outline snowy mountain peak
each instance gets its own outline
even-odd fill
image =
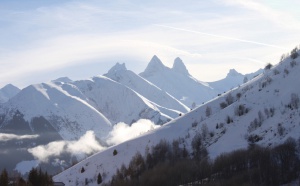
[[[13,97],[20,92],[20,89],[17,87],[11,84],[7,84],[7,85],[0,89],[0,103],[3,103],[7,101],[11,98]]]
[[[150,63],[156,63],[154,62],[161,64],[163,63],[161,61],[155,54],[150,61]]]
[[[11,84],[8,84],[6,85],[2,88],[0,89],[3,91],[11,91],[18,92],[21,90],[19,88]]]
[[[178,57],[174,60],[174,63],[172,69],[177,72],[180,73],[185,74],[189,74],[189,73],[187,69],[182,60]]]
[[[58,78],[54,80],[51,81],[54,82],[59,82],[68,83],[74,81],[67,77],[61,77],[59,78]]]
[[[161,68],[165,67],[159,58],[155,55],[154,55],[150,61],[147,68],[150,67],[157,68]]]
[[[108,72],[108,74],[114,74],[119,71],[123,71],[127,70],[126,65],[125,67],[125,63],[120,64],[120,63],[117,62]]]
[[[242,74],[238,72],[234,69],[230,69],[227,75],[227,77],[231,77],[244,76]]]
[[[144,72],[140,74],[143,74],[143,76],[150,76],[154,73],[158,71],[160,71],[166,68],[159,58],[155,55],[154,55],[147,66]]]

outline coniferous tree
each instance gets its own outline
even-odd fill
[[[184,144],[180,147],[178,143],[174,142],[172,148],[168,150],[170,145],[167,141],[162,141],[151,149],[153,151],[146,151],[144,158],[140,154],[134,155],[127,169],[123,164],[120,170],[118,169],[116,173],[112,178],[110,185],[113,186],[141,185],[145,186],[160,185],[185,185],[188,183],[192,183],[196,185],[223,185],[282,185],[291,182],[299,177],[300,165],[299,153],[300,139],[297,141],[292,138],[287,139],[284,143],[275,147],[262,147],[254,144],[250,145],[248,149],[241,149],[228,153],[224,153],[218,156],[214,160],[210,160],[208,154],[201,152],[201,148],[205,151],[201,138],[201,134],[199,133],[194,138],[191,145],[193,152],[193,158],[189,156]],[[187,153],[180,158],[171,160],[168,157],[174,158],[180,151],[178,148],[183,148],[181,153]],[[143,165],[140,160],[146,162],[146,169],[141,169]],[[151,156],[151,161],[148,160]],[[163,156],[168,158],[162,158]],[[138,174],[137,176],[131,176]]]
[[[52,178],[46,173],[48,172],[44,173],[40,168],[39,170],[34,168],[33,167],[29,173],[28,178],[28,185],[31,186],[52,186],[53,184]]]
[[[113,154],[113,156],[117,155],[118,153],[116,149],[114,149]]]
[[[299,55],[298,52],[298,48],[297,47],[295,48],[291,51],[291,57],[292,59],[296,59]]]
[[[268,63],[265,67],[264,69],[267,70],[271,69],[273,65],[270,63]]]
[[[187,158],[189,155],[189,154],[185,146],[185,144],[182,151],[182,156],[183,158]]]
[[[99,173],[97,177],[97,183],[100,184],[102,183],[102,177],[100,173]]]
[[[20,178],[17,178],[16,183],[17,181],[17,186],[26,186],[26,182],[22,177],[18,177]]]
[[[38,173],[37,169],[33,168],[32,168],[29,173],[28,178],[28,185],[33,186],[38,186],[39,184],[38,177]]]
[[[0,185],[3,186],[7,186],[9,181],[8,180],[8,174],[6,170],[7,169],[4,169],[1,174],[0,177]]]

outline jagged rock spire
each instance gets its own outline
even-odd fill
[[[187,69],[182,60],[178,57],[174,60],[174,63],[172,69],[177,72],[182,74],[186,74],[189,75],[189,73]]]

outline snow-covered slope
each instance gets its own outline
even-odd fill
[[[4,153],[0,153],[1,162],[0,167],[5,168],[11,171],[20,163],[33,162],[34,156],[27,150],[42,145],[47,145],[51,142],[77,140],[91,130],[100,142],[105,137],[112,128],[111,124],[107,118],[101,113],[91,106],[85,101],[69,94],[60,87],[53,83],[43,83],[41,84],[31,85],[23,89],[15,96],[6,102],[0,105],[0,135],[14,136],[7,141],[0,136],[0,146]],[[42,166],[50,172],[55,172],[61,170],[61,166],[52,164],[56,160],[52,160]],[[65,162],[66,165],[70,165],[72,156],[64,154],[59,157],[60,161]],[[45,154],[50,153],[41,151],[37,153]],[[36,160],[34,164],[41,163]],[[30,166],[27,170],[31,170]]]
[[[169,109],[179,111],[173,115],[172,114],[173,117],[178,116],[178,112],[184,112],[182,113],[188,112],[189,108],[172,96],[159,88],[150,82],[146,80],[140,76],[129,70],[127,70],[124,63],[122,64],[117,63],[114,67],[111,68],[107,74],[104,74],[104,76],[108,77],[128,87],[142,95],[146,98],[152,102]]]
[[[25,121],[29,122],[35,117],[44,117],[56,130],[64,140],[71,140],[78,139],[85,134],[87,130],[92,130],[99,139],[106,137],[111,129],[111,123],[124,122],[130,124],[142,118],[151,120],[156,123],[164,123],[172,119],[172,118],[160,112],[157,106],[139,94],[127,87],[104,76],[98,76],[88,80],[84,80],[66,83],[58,81],[27,86],[17,95],[1,106],[0,115],[3,115],[5,119],[1,124],[2,127],[14,124],[9,122],[17,111],[23,115]],[[34,133],[35,128],[29,126]]]
[[[142,118],[151,120],[156,123],[164,123],[172,119],[171,117],[167,115],[162,113],[156,105],[152,103],[141,95],[129,88],[115,81],[104,76],[98,76],[88,80],[76,81],[71,84],[75,85],[80,92],[85,96],[89,103],[99,111],[105,115],[113,124],[120,122],[124,122],[130,124]],[[71,93],[69,89],[65,89]]]
[[[300,103],[300,87],[299,85],[300,57],[295,60],[288,58],[271,69],[266,70],[260,75],[239,87],[232,90],[215,98],[203,105],[180,117],[169,122],[158,129],[147,133],[139,137],[112,147],[104,151],[94,155],[63,172],[54,177],[54,181],[61,181],[68,185],[83,184],[87,178],[89,185],[96,185],[96,178],[98,173],[105,174],[104,182],[108,182],[117,169],[123,164],[128,165],[131,158],[138,150],[142,155],[146,148],[157,144],[161,139],[172,140],[180,138],[184,139],[184,144],[188,150],[191,150],[190,142],[197,132],[201,132],[205,144],[208,149],[210,157],[214,158],[221,153],[247,147],[249,143],[254,143],[266,146],[272,146],[284,142],[288,137],[299,138],[300,126],[300,117],[299,113]],[[85,170],[84,174],[79,172],[83,166]],[[118,154],[114,156],[112,152],[116,149]]]
[[[169,68],[163,65],[163,64],[157,56],[153,56],[147,67],[144,72],[140,73],[140,77],[141,76],[154,84],[163,90],[170,94],[183,103],[189,107],[192,107],[193,103],[200,105],[201,103],[211,99],[215,96],[215,92],[213,90],[208,84],[195,79],[189,73],[184,64],[180,58],[176,58],[174,61],[173,67]]]
[[[52,83],[43,83],[41,84],[31,85],[25,88],[17,95],[1,106],[0,115],[5,115],[5,120],[1,122],[2,126],[1,128],[7,125],[14,125],[8,121],[13,117],[13,113],[20,112],[24,117],[24,121],[31,121],[32,118],[42,116],[49,121],[61,136],[64,140],[70,140],[77,139],[86,133],[87,130],[91,130],[95,131],[97,137],[101,138],[106,135],[111,129],[111,124],[104,115],[91,106],[83,100],[69,94],[60,87]],[[30,126],[31,130],[34,132],[34,128]]]
[[[0,89],[0,103],[3,103],[7,101],[11,98],[13,97],[20,92],[20,89],[15,86],[11,84],[9,84]]]

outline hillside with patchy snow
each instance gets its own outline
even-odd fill
[[[150,148],[158,143],[162,139],[172,142],[172,140],[182,139],[180,145],[185,147],[191,153],[191,142],[194,136],[200,132],[205,146],[207,147],[210,157],[214,158],[224,152],[230,152],[237,149],[246,148],[250,144],[255,144],[271,147],[283,143],[286,139],[290,137],[298,139],[300,130],[300,117],[299,113],[300,101],[300,88],[299,84],[300,58],[293,59],[289,57],[273,67],[268,66],[262,74],[232,90],[218,96],[206,103],[156,129],[136,138],[109,148],[90,157],[74,166],[59,174],[53,177],[54,180],[63,182],[67,185],[83,185],[87,179],[90,185],[97,185],[96,178],[98,173],[105,175],[102,182],[108,182],[122,164],[128,165],[129,161],[138,151],[143,155],[146,148]],[[150,75],[154,73],[149,68],[144,76]],[[117,154],[113,155],[113,150],[117,150]],[[155,63],[160,63],[156,58]],[[84,173],[80,170],[84,168]]]

